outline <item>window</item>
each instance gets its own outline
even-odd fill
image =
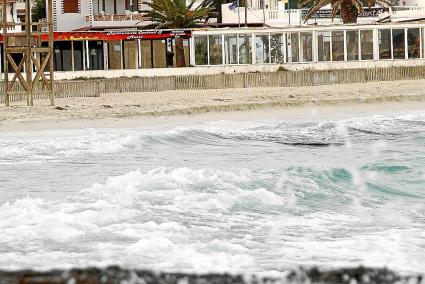
[[[310,62],[313,60],[312,43],[312,37],[313,39],[312,33],[300,33],[300,42],[302,49],[302,51],[300,55],[302,63],[303,62]]]
[[[72,52],[71,41],[58,41],[54,43],[54,67],[55,71],[72,71]]]
[[[85,62],[84,54],[84,42],[82,41],[73,41],[74,60],[74,69],[75,71],[79,71],[84,69],[84,60]]]
[[[79,13],[78,5],[79,0],[62,0],[63,8],[64,13]]]
[[[194,37],[195,55],[195,65],[207,65],[208,63],[208,42],[207,37],[206,35],[202,35],[200,36],[196,36]]]
[[[391,30],[389,29],[381,29],[383,30],[379,30],[378,34],[379,46],[379,59],[392,59],[391,52]]]
[[[271,62],[274,63],[284,63],[284,56],[283,58],[284,52],[284,38],[283,34],[271,34],[270,37],[270,50]]]
[[[364,30],[360,31],[360,35],[361,53],[361,60],[373,60],[373,31],[371,30]]]
[[[257,35],[255,38],[256,58],[256,63],[270,63],[269,56],[269,36],[267,35]]]
[[[210,35],[209,38],[209,64],[212,65],[220,65],[223,63],[222,60],[222,39],[221,35]]]
[[[125,9],[130,11],[134,12],[139,10],[139,1],[137,0],[125,0]]]
[[[419,58],[420,56],[420,41],[421,43],[420,36],[420,29],[418,28],[409,28],[407,32],[408,50],[408,58]]]
[[[405,59],[405,33],[404,29],[394,29],[392,30],[393,48],[393,59]]]
[[[325,31],[321,32],[317,32],[318,52],[318,61],[330,61],[330,53],[331,47],[330,42],[331,40],[330,31]]]
[[[298,62],[299,60],[299,48],[298,33],[289,33],[285,35],[287,36],[286,46],[287,63]]]
[[[332,34],[332,61],[344,61],[344,32],[342,31],[332,31],[331,36]]]
[[[88,41],[89,57],[89,70],[102,70],[104,69],[104,65],[103,42],[101,41]]]
[[[237,35],[227,35],[225,36],[226,56],[226,64],[238,64],[238,52]]]
[[[347,48],[346,46],[347,52],[347,60],[358,60],[359,58],[359,54],[358,50],[359,48],[359,44],[358,40],[359,36],[358,31],[346,31],[346,40]]]
[[[242,34],[238,35],[239,57],[239,64],[252,64],[252,59],[251,46],[252,36],[250,35],[245,34]]]

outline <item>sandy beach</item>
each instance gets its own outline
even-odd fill
[[[144,119],[146,123],[155,123],[159,120],[166,120],[171,116],[178,118],[172,121],[189,119],[193,119],[193,114],[219,114],[224,117],[227,113],[236,111],[246,113],[251,111],[268,109],[267,113],[279,112],[290,113],[292,117],[297,114],[305,116],[305,113],[311,113],[311,108],[328,108],[337,105],[350,105],[350,109],[367,110],[366,105],[373,104],[375,109],[378,102],[382,109],[403,108],[403,105],[382,106],[382,103],[402,102],[410,105],[410,108],[425,108],[425,80],[410,80],[408,81],[376,82],[361,84],[330,85],[322,86],[278,88],[227,89],[209,90],[174,91],[109,94],[103,94],[99,97],[93,98],[76,98],[56,99],[56,107],[49,106],[48,100],[35,100],[35,107],[27,107],[24,102],[12,102],[11,107],[0,106],[0,130],[5,131],[36,128],[54,128],[59,126],[72,127],[113,127],[122,124],[126,125],[135,119]]]

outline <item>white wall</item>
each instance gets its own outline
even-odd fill
[[[55,31],[70,31],[85,27],[90,26],[90,23],[86,21],[86,16],[89,16],[91,14],[91,10],[92,0],[80,0],[81,8],[81,13],[62,13],[62,2],[67,0],[53,0],[53,6],[54,10],[53,14]]]
[[[416,59],[414,60],[373,61],[367,61],[361,62],[357,61],[343,62],[328,62],[306,63],[283,64],[279,65],[261,64],[237,66],[218,66],[204,67],[168,68],[140,69],[114,70],[88,71],[81,71],[55,72],[55,80],[70,80],[81,77],[94,78],[98,77],[111,78],[139,76],[142,77],[168,76],[191,75],[227,74],[254,72],[275,72],[281,66],[288,70],[321,70],[367,68],[387,67],[396,66],[424,66],[425,59]]]
[[[108,14],[114,14],[114,6],[113,1],[105,1],[105,13]]]
[[[244,7],[240,7],[232,10],[228,9],[231,4],[223,4],[222,7],[222,22],[227,24],[232,23],[236,23],[240,20],[241,25],[243,26],[245,21],[245,9]],[[248,9],[247,18],[248,23],[262,23],[264,18],[263,14],[263,10],[256,10]],[[239,13],[238,15],[238,11],[239,9]]]
[[[416,6],[425,7],[425,0],[399,0],[398,3],[399,6]]]
[[[11,12],[11,8],[10,3],[6,3],[6,11],[7,21],[17,23],[21,21],[18,21],[17,13],[17,9],[21,3],[14,3],[12,13]],[[15,29],[13,30],[7,30],[10,32],[20,32],[21,30],[21,26],[15,26]],[[3,5],[2,1],[0,1],[0,6],[3,7],[2,5]],[[0,29],[1,32],[4,30]],[[2,21],[2,19],[1,17],[0,21]],[[24,7],[25,9],[25,6]]]

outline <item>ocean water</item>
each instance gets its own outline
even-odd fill
[[[326,119],[305,120],[253,119],[249,121],[234,121],[228,120],[116,129],[74,129],[0,133],[0,269],[34,268],[39,269],[116,265],[134,268],[149,268],[169,271],[278,273],[301,265],[327,268],[359,266],[386,267],[405,273],[425,273],[425,114],[417,111],[394,114],[354,116],[336,120]]]

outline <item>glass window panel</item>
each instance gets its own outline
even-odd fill
[[[393,59],[405,59],[405,33],[404,29],[393,29],[392,31],[393,45]]]
[[[383,29],[378,31],[379,54],[379,59],[391,59],[391,30],[387,29]]]
[[[55,44],[54,47],[54,70],[57,71],[63,71],[62,60],[62,53],[60,49]]]
[[[270,37],[270,47],[271,63],[280,63],[278,64],[284,63],[284,59],[283,54],[284,54],[283,49],[284,45],[283,34],[271,34]]]
[[[104,60],[103,49],[103,45],[102,41],[88,41],[89,53],[89,70],[103,70],[104,68]]]
[[[222,60],[222,36],[220,35],[210,35],[209,38],[209,54],[210,58],[209,64],[212,65],[220,65],[223,63]]]
[[[166,56],[165,54],[166,60],[166,67],[168,68],[172,67],[177,66],[176,61],[176,57],[178,56],[175,56],[177,52],[176,49],[180,49],[179,50],[180,53],[181,51],[186,59],[184,48],[183,50],[180,45],[176,47],[176,39],[172,39],[168,38],[166,40]]]
[[[312,37],[313,39],[312,33],[300,33],[301,40],[302,54],[301,62],[311,62],[313,59],[313,54],[312,49],[313,51],[312,44]]]
[[[225,36],[226,46],[226,64],[237,64],[238,62],[237,40],[237,36],[235,35],[227,35]]]
[[[344,32],[342,31],[332,31],[331,36],[332,34],[332,61],[344,61]]]
[[[360,31],[360,35],[361,53],[361,60],[373,60],[373,31],[371,30],[364,30]]]
[[[256,63],[270,63],[269,56],[269,38],[268,34],[266,35],[258,35],[255,37],[256,57]]]
[[[422,39],[421,40],[422,49],[421,56],[422,54],[421,58],[425,58],[425,46],[424,42],[425,38],[425,29],[423,28],[420,29]]]
[[[318,61],[330,61],[330,39],[331,41],[330,31],[326,31],[322,32],[317,32],[318,50]]]
[[[207,65],[208,63],[208,58],[207,60],[208,54],[207,36],[196,36],[194,37],[195,57],[195,65]]]
[[[130,40],[128,41],[124,41],[123,43],[124,51],[123,49],[124,55],[124,69],[135,69],[137,68],[138,54],[138,48],[137,41],[135,40]]]
[[[143,40],[141,41],[142,57],[142,68],[153,68],[153,49],[152,51],[153,45],[152,40]]]
[[[168,38],[170,39],[167,39],[166,49],[167,47],[166,56],[166,61],[167,67],[176,67],[177,65],[177,57],[176,38],[172,39]],[[182,48],[178,47],[181,51],[184,59],[185,66],[190,66],[190,40],[188,39],[183,39],[182,42]]]
[[[163,68],[167,67],[166,57],[167,49],[167,44],[166,40],[153,40],[152,42],[153,60],[153,64],[154,68]]]
[[[108,46],[108,68],[111,69],[121,69],[122,51],[121,41],[117,40],[119,41],[109,41],[107,42]]]
[[[346,31],[347,54],[347,60],[357,60],[359,59],[358,44],[358,31]]]
[[[82,46],[84,46],[82,41],[75,41],[73,42],[74,58],[74,69],[75,71],[79,71],[83,70],[84,58],[84,51],[83,53],[84,47]]]
[[[173,67],[177,66],[177,57],[176,55],[177,51],[175,50],[179,49],[179,52],[182,52],[184,56],[185,60],[187,56],[185,55],[187,54],[184,49],[180,46],[177,45],[182,44],[178,42],[176,46],[176,38],[172,39],[168,38],[167,40],[166,38],[166,64],[167,68]],[[186,59],[185,62],[186,64]]]
[[[408,58],[420,58],[420,29],[418,28],[407,29],[408,52]]]
[[[298,33],[288,33],[287,35],[286,33],[287,39],[286,50],[287,58],[287,62],[299,62],[299,48]]]
[[[185,56],[185,62],[186,66],[190,66],[190,39],[184,39],[183,42],[183,48]],[[176,57],[175,55],[174,57]]]
[[[58,41],[54,43],[54,65],[55,71],[72,71],[72,51],[71,42],[69,41]]]
[[[72,52],[70,44],[69,46],[69,50],[68,48],[63,50],[63,70],[66,71],[72,71]]]
[[[252,64],[251,42],[252,36],[250,35],[245,35],[243,34],[238,36],[239,52],[239,64]]]

